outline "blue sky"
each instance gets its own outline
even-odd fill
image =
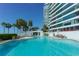
[[[10,4],[0,4],[0,33],[4,32],[3,31],[3,27],[1,25],[2,21],[3,22],[15,23],[16,21],[16,19],[21,18],[25,19],[26,20],[30,20],[30,18],[33,22],[34,26],[40,27],[41,29],[43,22],[43,4],[39,3],[35,4],[37,3],[29,3],[31,4],[27,3],[29,4],[25,3],[23,4],[21,3],[17,4],[13,4],[9,3]],[[11,27],[10,32],[14,32],[12,31],[13,27],[12,29]],[[7,28],[6,31],[7,33]]]

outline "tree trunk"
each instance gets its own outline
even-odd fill
[[[8,29],[8,35],[9,33],[9,27]]]
[[[18,28],[17,30],[17,35],[18,33]]]
[[[14,28],[14,35],[15,33],[15,26]]]
[[[4,29],[3,33],[5,34],[5,26]]]

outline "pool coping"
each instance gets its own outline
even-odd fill
[[[58,40],[71,40],[77,42],[79,42],[79,40],[72,39],[66,38],[67,39],[63,38],[64,39],[56,37],[52,37],[48,36],[50,38]]]
[[[22,38],[16,39],[8,40],[0,42],[0,44],[2,44],[6,43],[10,41],[17,40],[27,40],[31,38],[34,38],[32,37],[24,37]]]
[[[7,42],[11,41],[13,40],[8,40],[0,42],[0,44],[3,44]]]

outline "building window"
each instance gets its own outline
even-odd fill
[[[76,4],[75,9],[79,8],[79,3],[77,3],[77,6]]]
[[[70,27],[69,30],[72,31],[74,30],[74,27]]]
[[[64,26],[71,25],[71,22],[66,22],[65,21]]]
[[[75,19],[74,22],[75,24],[79,23],[79,19]]]
[[[75,26],[75,30],[79,30],[79,26]]]
[[[65,3],[62,3],[57,9],[57,10],[62,7]],[[53,15],[54,16],[62,11],[63,10],[59,10],[58,12]]]

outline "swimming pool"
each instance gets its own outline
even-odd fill
[[[54,39],[46,37],[34,37],[36,38],[32,38],[28,40],[15,40],[2,44],[0,44],[0,56],[79,56],[79,42],[74,41],[70,40],[65,40],[67,39],[62,40]]]

